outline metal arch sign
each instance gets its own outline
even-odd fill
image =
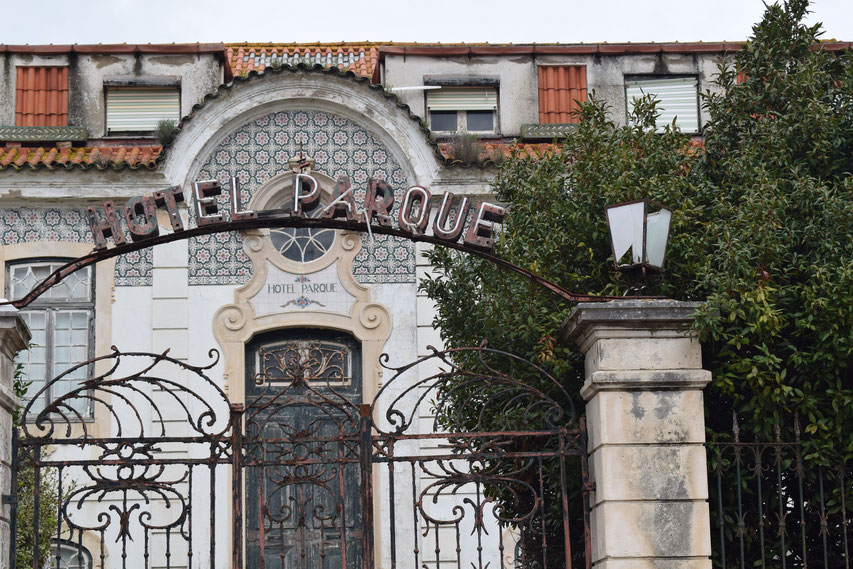
[[[450,248],[480,257],[523,276],[566,300],[574,302],[606,301],[621,298],[573,293],[535,274],[493,254],[495,227],[504,220],[505,208],[487,202],[473,203],[473,214],[465,232],[464,228],[472,202],[466,197],[456,200],[454,213],[454,194],[444,191],[430,230],[431,192],[424,186],[414,185],[405,191],[396,215],[398,226],[393,226],[394,191],[387,182],[368,179],[363,205],[356,204],[353,188],[346,177],[339,177],[331,194],[334,199],[313,217],[308,215],[320,207],[321,185],[308,168],[294,168],[292,197],[289,208],[253,211],[242,209],[238,180],[232,176],[226,188],[216,180],[199,181],[192,184],[190,195],[197,222],[195,227],[185,227],[177,204],[185,202],[183,189],[176,185],[147,195],[130,198],[124,207],[117,207],[113,201],[105,201],[101,207],[89,206],[87,216],[95,246],[91,253],[67,263],[46,278],[22,298],[0,303],[23,308],[75,271],[103,260],[157,245],[213,233],[265,228],[322,228],[388,235]],[[158,208],[167,211],[172,232],[161,234],[157,216]],[[227,193],[229,207],[223,208],[218,198]]]

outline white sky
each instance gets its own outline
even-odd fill
[[[41,0],[31,3],[0,0],[9,4],[0,19],[0,44],[224,42],[402,41],[435,42],[552,42],[733,41],[746,39],[763,12],[763,0],[347,0],[316,0],[312,2],[283,0],[109,0]],[[824,37],[853,42],[853,0],[813,0],[809,23],[823,22]]]

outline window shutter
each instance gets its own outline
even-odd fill
[[[578,108],[578,104],[587,101],[587,89],[586,66],[538,66],[539,118],[539,124],[558,124],[577,123],[578,119],[573,113]]]
[[[491,87],[442,87],[441,89],[427,92],[427,111],[492,110],[497,110],[497,96],[496,89]]]
[[[180,118],[179,89],[150,89],[134,88],[132,89],[107,89],[106,94],[106,116],[108,132],[154,131],[161,120],[171,120],[177,123]]]
[[[18,66],[16,72],[16,126],[68,126],[68,67],[52,67]]]
[[[669,78],[634,80],[626,80],[626,90],[628,114],[632,113],[634,105],[633,100],[649,94],[654,95],[660,102],[657,109],[662,113],[657,120],[657,129],[661,130],[665,125],[670,124],[676,118],[676,125],[683,131],[689,133],[698,132],[699,128],[697,89],[697,80],[694,76],[693,77]]]

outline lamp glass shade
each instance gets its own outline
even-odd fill
[[[631,249],[631,262],[635,264],[642,262],[643,223],[645,207],[645,202],[635,202],[611,207],[606,210],[614,254],[614,259],[617,264],[629,249]]]
[[[667,247],[668,237],[672,214],[671,210],[664,208],[657,212],[647,214],[646,221],[645,263],[652,268],[662,269]]]

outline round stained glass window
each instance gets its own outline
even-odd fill
[[[298,262],[309,262],[320,258],[332,247],[335,237],[335,230],[331,229],[305,228],[280,228],[270,230],[270,237],[274,246],[279,253],[286,258]]]
[[[276,250],[287,259],[303,263],[313,261],[321,257],[330,250],[334,242],[336,231],[332,229],[312,228],[272,228],[270,232],[270,238]],[[321,214],[323,207],[322,203],[307,215],[311,217],[317,217]],[[279,207],[283,209],[288,209],[290,205],[289,201]]]

